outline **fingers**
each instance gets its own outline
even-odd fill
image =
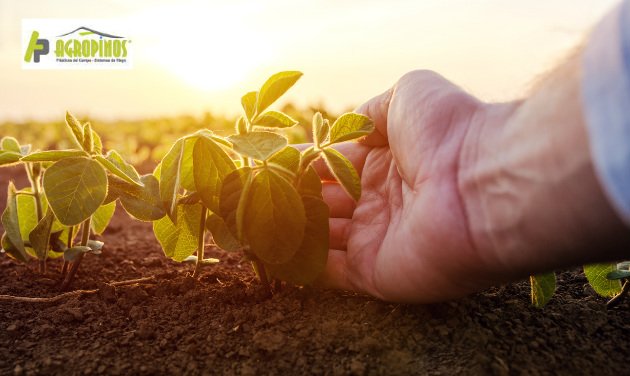
[[[323,198],[330,209],[330,217],[335,218],[351,218],[356,206],[356,203],[338,183],[328,182],[324,182],[322,192]]]
[[[339,289],[350,291],[356,291],[355,287],[350,281],[347,263],[347,252],[334,249],[330,249],[326,266],[326,268],[317,280],[315,285],[326,288]]]
[[[376,96],[357,108],[356,112],[363,114],[371,118],[375,126],[374,132],[361,141],[363,144],[371,146],[382,146],[387,145],[388,141],[387,125],[388,121],[389,104],[393,94],[394,88],[391,88],[380,95]]]
[[[329,218],[329,248],[333,249],[342,250],[346,250],[348,241],[351,224],[351,219],[339,218]]]

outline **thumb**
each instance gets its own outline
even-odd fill
[[[366,102],[357,108],[356,112],[370,117],[374,123],[375,127],[374,132],[361,141],[362,143],[371,146],[383,146],[388,144],[387,126],[389,106],[393,91],[393,88],[390,89]]]

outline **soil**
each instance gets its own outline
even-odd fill
[[[496,375],[579,374],[617,375],[629,373],[630,335],[630,304],[627,300],[615,309],[606,310],[605,299],[595,296],[579,269],[560,272],[558,293],[543,311],[530,306],[528,283],[522,282],[494,288],[458,301],[429,305],[407,305],[387,303],[352,293],[286,286],[270,298],[266,297],[249,266],[236,255],[208,249],[209,256],[219,258],[222,263],[206,267],[197,281],[189,277],[191,265],[175,263],[165,258],[152,233],[151,224],[133,221],[119,209],[110,227],[101,238],[107,243],[102,255],[85,258],[72,289],[99,289],[98,293],[65,298],[53,303],[12,302],[0,301],[0,375],[137,375],[180,374],[267,375],[319,374],[326,375],[492,374]],[[56,287],[61,261],[52,260],[46,277],[36,273],[36,264],[24,265],[0,254],[0,294],[34,297],[50,297],[59,294]],[[3,206],[7,180],[10,176],[22,186],[26,181],[16,170],[0,170],[0,200]],[[106,283],[154,276],[153,282],[117,287]]]

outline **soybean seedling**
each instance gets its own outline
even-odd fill
[[[610,298],[607,304],[608,307],[614,307],[627,295],[630,290],[630,261],[618,263],[608,263],[585,265],[583,268],[584,273],[590,285],[597,294],[606,298]],[[537,307],[541,308],[546,305],[555,293],[556,285],[556,276],[554,272],[550,272],[530,277],[531,295],[532,304]]]
[[[133,216],[141,220],[152,221],[165,215],[159,201],[157,180],[151,175],[142,176],[113,149],[104,154],[101,139],[89,123],[81,124],[71,113],[66,113],[66,123],[74,148],[62,150],[51,150],[30,152],[30,146],[20,146],[13,138],[3,138],[0,154],[0,165],[24,164],[31,185],[28,189],[17,190],[13,184],[9,184],[6,208],[2,215],[2,222],[5,232],[2,238],[2,247],[5,252],[16,259],[27,263],[31,257],[38,258],[41,272],[45,272],[47,258],[64,256],[61,288],[65,289],[70,285],[86,253],[101,253],[103,242],[89,239],[92,234],[99,234],[104,231],[113,215],[116,207],[115,200],[120,199],[123,207]],[[80,232],[80,242],[76,245],[73,238]]]
[[[278,99],[303,75],[299,72],[288,71],[274,74],[258,90],[247,93],[241,99],[244,114],[236,122],[236,133],[226,138],[220,137],[206,129],[179,139],[165,156],[156,172],[160,182],[160,194],[167,216],[154,223],[154,231],[167,256],[179,261],[196,260],[195,276],[203,264],[217,261],[204,259],[205,232],[210,231],[215,246],[228,251],[241,252],[252,264],[264,287],[270,291],[270,279],[282,280],[297,284],[309,284],[319,275],[325,266],[328,252],[329,209],[322,199],[322,182],[311,164],[322,157],[340,184],[353,199],[358,200],[361,193],[360,177],[351,162],[333,148],[335,144],[356,139],[368,135],[373,129],[373,124],[368,117],[354,113],[342,114],[332,125],[317,112],[313,117],[313,145],[301,151],[291,146],[281,130],[296,126],[298,122],[286,114],[269,108]]]

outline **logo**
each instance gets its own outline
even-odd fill
[[[104,32],[103,30],[120,29],[120,27],[113,22],[105,20],[67,20],[29,19],[22,22],[22,29],[24,50],[23,69],[130,69],[132,65],[132,40],[123,33]],[[69,24],[80,25],[70,28]]]
[[[25,54],[24,61],[30,63],[32,58],[35,63],[40,63],[40,56],[48,54],[49,50],[49,43],[47,39],[39,39],[39,32],[33,31]]]

